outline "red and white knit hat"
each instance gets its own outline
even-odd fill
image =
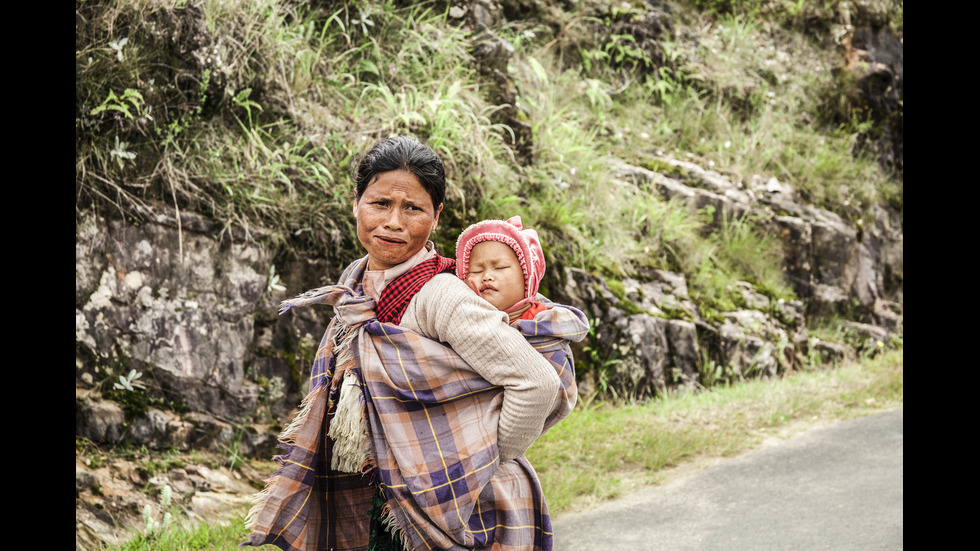
[[[465,281],[472,249],[477,244],[484,241],[498,241],[510,246],[514,251],[520,263],[525,282],[525,297],[507,310],[512,310],[534,300],[545,271],[545,260],[537,231],[523,228],[520,216],[514,216],[507,220],[485,220],[471,225],[460,234],[456,244],[457,276]]]

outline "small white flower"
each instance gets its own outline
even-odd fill
[[[730,148],[731,146],[732,145],[730,140],[726,140],[724,143],[724,147],[726,148]]]

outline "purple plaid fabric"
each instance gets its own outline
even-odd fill
[[[284,303],[281,311],[316,303],[334,304],[339,318],[358,327],[352,346],[355,356],[353,368],[361,384],[371,436],[374,470],[369,478],[383,490],[387,511],[412,549],[552,549],[552,531],[547,506],[534,468],[522,457],[502,465],[497,454],[496,435],[503,390],[486,382],[446,345],[373,318],[373,301],[359,293],[363,261],[348,266],[339,285],[321,288]],[[372,488],[365,477],[333,472],[328,468],[332,442],[325,436],[334,402],[325,383],[332,372],[332,332],[335,325],[332,321],[316,357],[311,376],[311,390],[296,421],[295,439],[286,441],[291,447],[288,454],[279,458],[283,466],[270,480],[249,516],[250,538],[244,545],[274,544],[284,550],[365,549]],[[546,423],[546,431],[572,410],[576,395],[569,341],[582,340],[589,329],[583,314],[571,307],[556,307],[518,325],[531,343],[553,364],[562,381],[556,406]]]
[[[497,452],[497,427],[504,389],[489,384],[447,346],[392,325],[368,321],[358,343],[356,365],[362,382],[377,467],[387,503],[405,539],[410,540],[412,549],[466,549],[490,547],[503,550],[551,549],[553,536],[547,506],[535,471],[524,457],[501,465]],[[546,430],[566,416],[575,404],[576,390],[568,340],[582,340],[589,330],[583,314],[573,308],[555,307],[521,323],[519,328],[554,366],[562,382],[555,409],[545,424]]]

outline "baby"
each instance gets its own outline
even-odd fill
[[[458,238],[456,247],[457,275],[469,284],[477,294],[489,302],[499,310],[508,313],[511,323],[519,319],[534,319],[535,315],[548,308],[541,302],[537,301],[537,291],[545,270],[545,260],[537,231],[523,228],[520,216],[515,216],[507,220],[485,220],[472,225],[463,231]]]
[[[510,325],[520,331],[531,344],[551,362],[559,376],[561,384],[553,410],[544,425],[542,434],[570,413],[577,400],[574,365],[570,343],[581,341],[588,334],[589,325],[584,314],[575,308],[556,304],[537,292],[545,270],[545,261],[539,237],[535,230],[523,228],[520,216],[515,216],[507,220],[485,220],[472,225],[461,233],[456,246],[457,276],[464,280],[475,292],[499,310],[508,314]]]

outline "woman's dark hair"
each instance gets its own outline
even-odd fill
[[[367,187],[379,174],[396,170],[405,170],[415,175],[432,200],[434,208],[438,208],[444,201],[446,190],[445,169],[442,161],[433,150],[418,140],[410,137],[393,137],[373,145],[364,155],[358,164],[354,177],[356,196],[358,201]]]

